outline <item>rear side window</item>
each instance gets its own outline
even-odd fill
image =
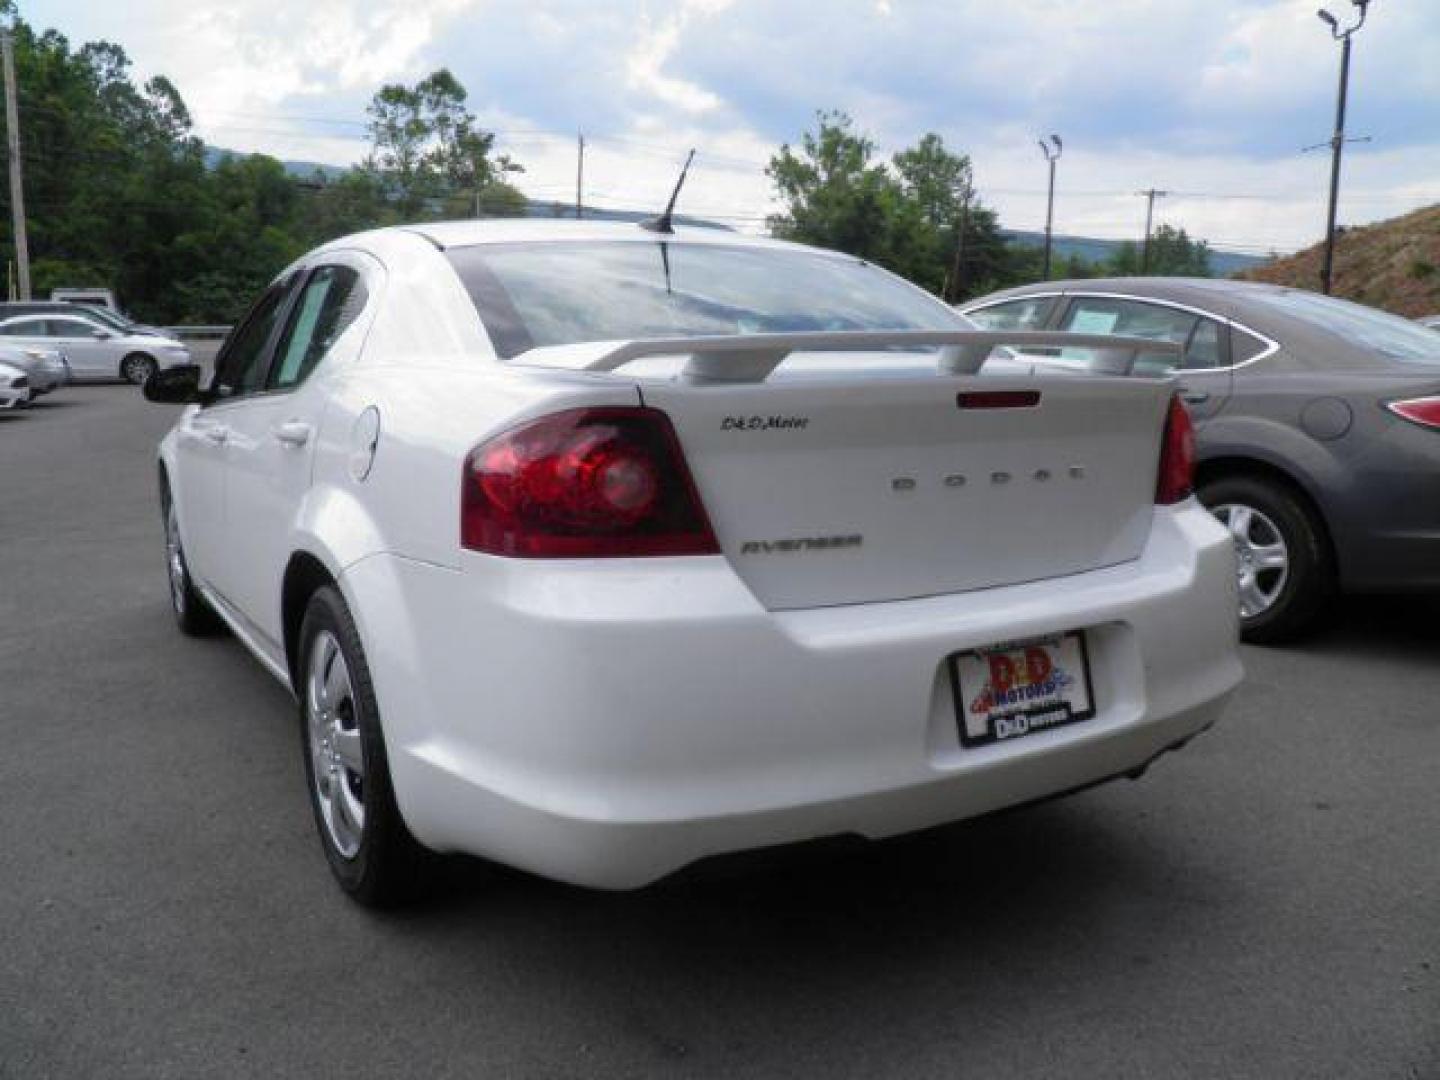
[[[286,389],[299,385],[318,364],[341,334],[352,324],[364,308],[367,294],[359,273],[349,266],[319,266],[310,274],[295,304],[287,327],[278,347],[267,384],[268,389]]]
[[[1186,369],[1204,369],[1220,367],[1224,362],[1222,347],[1222,326],[1214,320],[1202,317],[1198,319],[1186,348],[1181,366]]]
[[[994,304],[966,312],[966,317],[982,329],[993,330],[1039,330],[1044,328],[1056,301],[1056,297],[1026,297]]]
[[[1249,332],[1237,327],[1232,326],[1231,345],[1234,364],[1240,364],[1254,359],[1270,348],[1270,344],[1266,341]]]
[[[1183,347],[1181,366],[1187,369],[1202,369],[1223,366],[1222,326],[1217,321],[1177,308],[1142,301],[1104,297],[1085,297],[1072,300],[1059,329],[1080,333],[1111,334],[1170,342]],[[1134,373],[1142,375],[1163,375],[1175,370],[1176,358],[1166,353],[1148,353],[1141,351],[1136,359]],[[1088,359],[1090,350],[1066,349],[1061,354],[1066,358]]]

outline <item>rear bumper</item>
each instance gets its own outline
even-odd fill
[[[436,848],[472,852],[575,883],[618,888],[642,885],[708,855],[841,833],[880,837],[985,813],[1125,773],[1210,725],[1239,680],[1232,549],[1223,531],[1194,502],[1157,511],[1147,548],[1135,563],[1044,582],[931,598],[789,612],[766,612],[720,558],[548,564],[468,555],[459,571],[382,555],[357,562],[341,578],[368,647],[399,803],[416,837]],[[1072,629],[1086,629],[1098,711],[1093,720],[974,750],[961,749],[945,658],[967,648]]]

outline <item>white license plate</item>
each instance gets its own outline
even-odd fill
[[[960,741],[964,747],[971,748],[1022,737],[1094,717],[1095,710],[1086,644],[1082,632],[1072,632],[1032,641],[1012,643],[952,655],[950,662]]]

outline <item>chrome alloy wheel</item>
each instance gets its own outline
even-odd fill
[[[321,630],[312,641],[307,669],[305,699],[307,742],[311,761],[314,795],[332,845],[343,858],[352,860],[359,851],[365,823],[364,788],[365,769],[351,676],[336,638],[329,630]]]
[[[122,374],[126,380],[133,384],[140,385],[144,383],[155,367],[154,361],[145,356],[138,355],[125,358],[122,364]]]
[[[166,510],[165,535],[167,570],[173,607],[178,615],[184,616],[186,609],[186,569],[179,531],[177,513],[172,499]]]
[[[1212,507],[1212,513],[1230,532],[1236,555],[1236,571],[1239,590],[1240,611],[1242,618],[1253,618],[1269,610],[1279,598],[1289,577],[1290,555],[1282,534],[1272,519],[1253,507],[1240,504],[1221,504]]]

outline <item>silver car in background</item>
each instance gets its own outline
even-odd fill
[[[0,361],[0,410],[10,410],[22,408],[28,404],[31,396],[27,375],[20,369]]]
[[[66,358],[58,350],[14,345],[0,339],[0,362],[22,371],[27,376],[32,398],[47,394],[71,382],[72,374]]]
[[[74,380],[109,380],[118,378],[141,385],[154,371],[191,363],[190,350],[178,340],[151,334],[120,331],[86,314],[47,313],[21,316],[0,321],[0,344],[60,351],[67,358]]]

